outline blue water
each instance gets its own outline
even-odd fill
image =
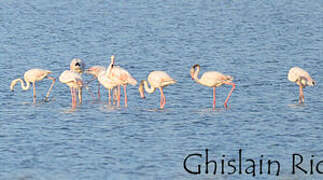
[[[237,158],[238,150],[243,149],[244,157],[258,160],[261,154],[266,159],[279,160],[282,165],[280,177],[256,174],[255,179],[322,179],[323,175],[305,175],[300,172],[296,175],[291,175],[291,153],[301,153],[308,163],[311,155],[315,155],[315,161],[323,160],[323,123],[322,119],[323,95],[321,83],[323,79],[323,0],[281,0],[216,0],[194,1],[190,0],[122,1],[33,0],[29,1],[7,0],[0,2],[0,105],[0,179],[173,179],[252,179],[250,175],[215,175],[210,174],[192,175],[183,169],[183,160],[190,153],[203,153],[208,148],[212,159],[219,159],[223,154],[230,158]],[[51,82],[47,79],[37,84],[37,104],[32,104],[32,89],[24,93],[18,85],[14,93],[9,91],[10,81],[23,75],[26,70],[33,68],[50,69],[55,77],[67,69],[72,58],[77,57],[83,59],[88,67],[95,65],[108,65],[111,54],[116,55],[116,63],[129,71],[138,81],[146,78],[151,70],[164,70],[177,80],[177,84],[164,88],[167,101],[164,111],[159,109],[159,92],[147,95],[145,100],[139,98],[138,87],[128,86],[128,108],[115,108],[107,105],[107,91],[101,89],[104,93],[101,101],[94,101],[89,92],[84,90],[84,103],[71,112],[71,101],[68,86],[56,82],[49,103],[41,102]],[[233,76],[237,87],[232,96],[229,111],[222,107],[230,86],[217,87],[217,110],[212,111],[212,89],[193,82],[189,75],[190,66],[200,63],[202,72],[215,70]],[[306,69],[316,81],[318,86],[305,88],[305,105],[297,105],[299,87],[287,80],[288,70],[295,65]],[[196,162],[190,161],[192,169],[205,160],[195,158]],[[93,83],[89,87],[95,94],[97,85]],[[87,81],[92,77],[84,76]]]

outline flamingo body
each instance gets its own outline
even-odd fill
[[[292,82],[295,82],[298,86],[299,84],[299,104],[304,103],[305,99],[303,89],[304,88],[307,86],[314,86],[315,84],[315,82],[311,77],[308,72],[301,68],[297,67],[294,67],[290,69],[288,75],[288,80]]]
[[[118,107],[120,107],[120,91],[121,93],[120,86],[122,85],[124,89],[125,99],[125,107],[127,107],[127,95],[126,88],[128,84],[130,84],[134,86],[137,84],[137,80],[131,76],[131,75],[128,71],[124,69],[119,66],[115,66],[114,63],[114,56],[111,56],[111,63],[108,69],[108,78],[109,78],[117,84],[118,84],[118,103]]]
[[[149,93],[153,93],[157,88],[159,89],[161,93],[160,108],[163,109],[166,103],[166,99],[163,92],[163,88],[169,85],[175,84],[176,82],[174,79],[169,76],[166,72],[162,71],[152,71],[148,76],[148,82],[144,80],[141,81],[139,89],[140,94],[142,98],[145,98],[144,94],[144,90]],[[148,86],[148,83],[149,83],[151,87]]]
[[[232,84],[233,78],[234,77],[227,75],[225,75],[219,72],[215,71],[206,72],[200,77],[202,78],[198,78],[198,76],[200,69],[200,65],[196,64],[191,68],[190,72],[192,79],[196,81],[196,82],[205,86],[212,87],[213,89],[213,109],[215,109],[216,105],[216,87],[219,87],[223,85],[223,84],[227,84],[232,86],[232,88],[227,97],[224,104],[225,108],[227,108],[227,103],[232,93],[235,88],[235,84],[233,82]]]
[[[42,80],[47,77],[49,79],[53,81],[47,93],[45,101],[46,100],[47,100],[54,85],[56,80],[55,78],[49,76],[50,73],[51,75],[51,71],[42,69],[30,69],[24,73],[24,77],[25,83],[24,82],[23,80],[19,78],[12,81],[10,87],[11,91],[14,91],[14,88],[17,83],[20,82],[23,90],[28,90],[30,87],[30,83],[33,83],[33,90],[34,104],[36,101],[36,94],[35,83]],[[26,85],[24,84],[26,83]]]

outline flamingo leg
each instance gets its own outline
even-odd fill
[[[82,104],[82,88],[79,88],[78,90],[79,104]]]
[[[36,91],[35,82],[33,82],[33,103],[36,103]]]
[[[164,108],[166,99],[165,98],[162,87],[159,87],[159,88],[161,95],[160,104],[160,108],[163,109]]]
[[[46,77],[51,80],[52,80],[52,84],[51,84],[50,88],[49,88],[45,98],[45,101],[48,101],[49,96],[52,89],[56,81],[56,79],[52,77],[48,77],[50,76]]]
[[[216,106],[216,87],[213,87],[213,110],[215,110]]]
[[[300,90],[299,95],[299,104],[305,103],[304,102],[304,97],[303,86],[300,85],[299,88],[299,92]]]
[[[111,102],[111,89],[108,89],[108,103],[110,106]]]
[[[125,107],[129,106],[127,104],[127,94],[126,89],[127,85],[123,85],[124,89],[125,99]]]
[[[225,101],[224,106],[227,110],[227,104],[229,99],[232,94],[232,93],[234,90],[236,85],[234,83],[226,82],[224,83],[232,86],[232,87]]]
[[[117,106],[120,107],[120,98],[121,90],[120,85],[118,85],[118,89],[117,98]]]
[[[100,101],[100,83],[98,83],[98,98]]]
[[[114,87],[112,90],[113,92],[113,105],[115,105],[117,100],[117,95],[118,91],[117,93],[117,88]]]
[[[76,106],[75,95],[75,91],[74,93],[75,89],[71,87],[70,88],[72,99],[72,108],[74,109]]]

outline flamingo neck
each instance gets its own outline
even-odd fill
[[[10,89],[13,90],[15,85],[19,82],[21,83],[21,88],[24,90],[28,90],[30,87],[30,82],[26,81],[26,86],[23,80],[21,79],[16,79],[14,80],[13,80],[10,86]]]
[[[140,85],[141,86],[145,85],[144,86],[144,88],[147,93],[152,93],[157,89],[151,86],[149,88],[148,82],[145,80],[143,80]]]
[[[196,66],[194,70],[194,72],[193,77],[195,81],[201,84],[200,80],[198,76],[198,75],[200,71],[200,66]]]

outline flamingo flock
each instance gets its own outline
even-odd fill
[[[59,77],[59,81],[69,86],[71,95],[73,109],[77,107],[77,98],[80,105],[82,102],[82,89],[88,85],[91,81],[98,80],[98,100],[101,97],[100,86],[101,85],[108,90],[108,102],[111,106],[111,95],[113,92],[113,105],[117,100],[117,106],[120,107],[121,86],[123,86],[124,98],[124,106],[128,107],[127,88],[128,83],[129,84],[136,87],[137,81],[128,71],[121,67],[115,65],[115,57],[113,54],[111,57],[109,66],[107,67],[96,65],[85,70],[85,63],[79,58],[72,59],[69,70],[63,71]],[[236,86],[233,82],[233,77],[229,75],[226,75],[216,71],[212,71],[204,72],[199,79],[200,65],[195,63],[190,70],[190,75],[194,81],[202,85],[213,88],[213,109],[216,109],[216,88],[226,84],[232,87],[224,103],[224,107],[228,110],[228,102]],[[168,74],[164,71],[153,71],[148,74],[147,80],[140,81],[138,90],[141,98],[145,98],[145,91],[151,94],[158,88],[160,92],[160,108],[164,109],[166,102],[166,98],[162,89],[170,85],[176,84],[176,81]],[[36,82],[40,81],[46,78],[52,81],[44,100],[47,101],[57,79],[48,75],[52,73],[50,70],[39,69],[30,69],[24,73],[24,80],[20,78],[13,80],[10,85],[11,91],[14,91],[15,85],[19,82],[23,90],[29,90],[31,82],[33,85],[33,103],[36,103]],[[288,76],[288,80],[295,83],[299,86],[299,104],[303,104],[305,99],[303,89],[307,86],[314,86],[315,82],[305,70],[299,67],[294,67],[289,70]],[[93,76],[92,80],[88,81],[87,83],[83,81],[82,74],[84,73]]]

